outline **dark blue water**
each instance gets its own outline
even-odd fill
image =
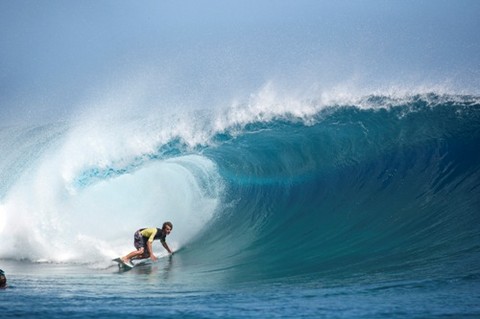
[[[478,96],[442,96],[431,94],[396,100],[380,96],[367,97],[357,104],[329,106],[304,119],[287,113],[270,119],[234,125],[211,135],[207,143],[192,146],[180,138],[173,139],[147,154],[138,154],[122,165],[87,165],[70,179],[74,191],[55,201],[75,211],[93,197],[81,195],[90,192],[105,200],[122,190],[118,181],[126,177],[144,193],[154,191],[146,177],[155,175],[165,163],[180,163],[181,169],[190,175],[171,174],[171,186],[190,176],[197,182],[182,197],[185,202],[193,201],[188,210],[191,215],[161,215],[157,223],[168,217],[174,221],[175,236],[172,240],[177,252],[172,258],[163,257],[155,264],[121,273],[101,255],[83,264],[73,257],[57,260],[51,251],[36,249],[34,237],[29,239],[30,245],[13,245],[21,258],[15,258],[8,247],[3,246],[0,266],[6,271],[11,287],[0,292],[2,318],[19,317],[52,318],[79,317],[109,318],[121,316],[199,318],[301,317],[310,318],[478,318],[480,314],[480,105]],[[3,200],[2,245],[16,233],[11,230],[19,221],[7,211],[20,205],[10,197],[20,173],[6,175],[2,192]],[[59,146],[67,128],[56,126],[48,129],[47,141],[39,153],[52,157],[51,148]],[[70,248],[80,256],[87,256],[90,251],[75,241]],[[130,241],[129,224],[122,228],[121,221],[114,225],[126,236],[115,240]],[[93,232],[87,235],[98,241],[110,239],[109,232]],[[90,221],[72,218],[79,233]],[[195,216],[206,210],[208,200],[216,202],[210,215]],[[138,211],[151,198],[140,199]],[[26,163],[16,171],[36,166]],[[49,231],[58,219],[49,219]],[[5,161],[2,167],[14,167],[13,163]],[[53,240],[53,247],[65,247]],[[173,205],[182,206],[180,198]],[[136,215],[146,220],[149,215]]]

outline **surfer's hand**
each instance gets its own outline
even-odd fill
[[[151,257],[152,261],[156,261],[159,259],[154,255],[152,253]]]

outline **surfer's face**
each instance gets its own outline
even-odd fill
[[[167,235],[170,234],[171,230],[172,230],[170,226],[166,225],[165,224],[164,230]]]

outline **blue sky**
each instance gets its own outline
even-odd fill
[[[294,90],[314,84],[326,88],[355,79],[355,85],[376,89],[392,86],[446,85],[459,92],[480,93],[480,1],[411,0],[357,1],[113,1],[12,1],[0,0],[0,119],[5,120],[26,117],[33,121],[48,117],[66,115],[86,99],[101,95],[106,91],[124,90],[141,82],[145,96],[144,103],[172,107],[176,104],[197,107],[207,107],[237,98],[247,97],[269,82],[277,83],[283,90]]]

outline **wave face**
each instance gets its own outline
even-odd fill
[[[390,272],[407,274],[415,270],[452,274],[475,272],[480,256],[480,110],[477,100],[466,97],[459,98],[428,95],[395,102],[385,97],[372,96],[355,105],[328,108],[309,118],[310,124],[283,119],[247,125],[241,135],[224,142],[220,147],[206,150],[206,155],[218,164],[220,173],[228,186],[225,197],[226,206],[215,223],[192,247],[200,255],[216,256],[215,261],[224,260],[217,269],[235,269],[239,278],[266,278],[316,274],[347,275],[369,272]]]
[[[311,108],[299,115],[286,110],[268,115],[257,113],[248,119],[228,116],[229,125],[214,125],[203,131],[205,138],[194,142],[177,134],[162,140],[160,132],[148,132],[158,144],[125,140],[120,143],[109,141],[92,157],[86,147],[102,143],[85,132],[66,124],[20,129],[6,128],[2,129],[2,147],[7,156],[1,161],[2,181],[0,192],[0,258],[6,258],[71,262],[100,262],[130,249],[130,238],[135,228],[172,220],[175,228],[170,241],[179,254],[183,269],[201,273],[205,271],[234,281],[313,276],[351,277],[361,273],[387,273],[407,277],[415,273],[433,276],[478,275],[480,252],[480,105],[477,97],[425,94],[397,99],[381,96],[371,96],[347,103]]]

